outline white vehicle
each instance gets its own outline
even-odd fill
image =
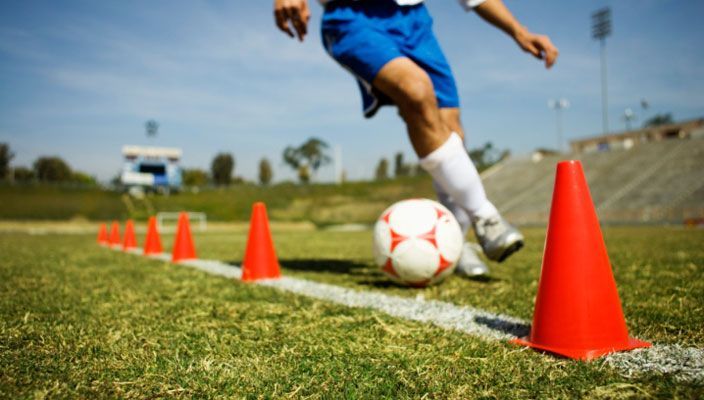
[[[131,190],[135,188],[167,192],[181,189],[182,182],[182,171],[179,164],[182,154],[182,150],[177,148],[167,148],[125,145],[122,150],[124,161],[122,172],[120,178],[122,185]]]

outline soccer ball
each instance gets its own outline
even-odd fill
[[[385,210],[377,221],[374,228],[374,254],[376,262],[387,276],[397,283],[414,287],[422,287],[438,283],[453,272],[461,255],[463,240],[463,236],[460,226],[450,211],[439,203],[426,199],[411,199],[397,202]]]

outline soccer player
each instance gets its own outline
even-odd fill
[[[329,55],[354,76],[358,83],[362,98],[364,115],[370,119],[382,105],[395,105],[406,125],[410,140],[423,168],[431,175],[440,202],[450,209],[460,223],[465,234],[471,224],[486,258],[500,262],[522,247],[524,238],[518,230],[503,219],[494,205],[488,200],[478,173],[464,146],[464,131],[460,122],[459,99],[452,72],[432,31],[432,19],[421,0],[319,0],[325,8],[321,23],[323,44]],[[501,0],[458,0],[466,10],[474,10],[478,15],[510,36],[521,49],[544,61],[546,68],[551,68],[559,53],[548,37],[531,33],[516,20]],[[292,38],[305,39],[310,14],[307,0],[274,0],[274,14],[277,27]],[[459,273],[471,276],[487,274],[489,269],[477,256],[470,244],[466,242],[457,269]]]

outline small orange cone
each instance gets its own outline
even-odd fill
[[[264,203],[258,202],[253,205],[249,234],[242,269],[242,281],[254,281],[262,279],[280,278],[280,269],[269,227],[266,209]]]
[[[119,224],[117,221],[113,221],[111,225],[111,227],[109,239],[109,245],[112,247],[120,246],[121,244],[120,233],[119,228]]]
[[[100,226],[98,235],[97,239],[97,243],[101,245],[108,245],[109,243],[109,238],[107,230],[107,226],[105,223],[101,223]]]
[[[149,217],[147,234],[145,239],[144,248],[144,255],[148,255],[161,254],[163,251],[159,233],[157,228],[157,224],[156,217]]]
[[[564,161],[557,164],[557,171],[533,321],[530,336],[524,339],[517,339],[513,342],[575,359],[590,360],[612,352],[651,346],[649,343],[629,337],[610,263],[598,221],[580,161]]]
[[[122,247],[124,251],[138,247],[137,244],[134,229],[134,223],[130,218],[126,223],[123,242]]]
[[[193,259],[197,258],[196,255],[191,233],[188,214],[182,211],[179,216],[177,231],[173,248],[172,257],[172,262],[177,262],[182,260]]]

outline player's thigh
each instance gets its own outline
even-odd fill
[[[397,57],[385,64],[377,74],[373,81],[373,86],[388,96],[399,106],[436,105],[434,90],[432,82],[428,74],[412,60],[406,57]]]
[[[445,107],[439,109],[440,115],[443,123],[446,127],[452,131],[457,133],[464,141],[464,131],[461,122],[460,109],[456,107]]]

